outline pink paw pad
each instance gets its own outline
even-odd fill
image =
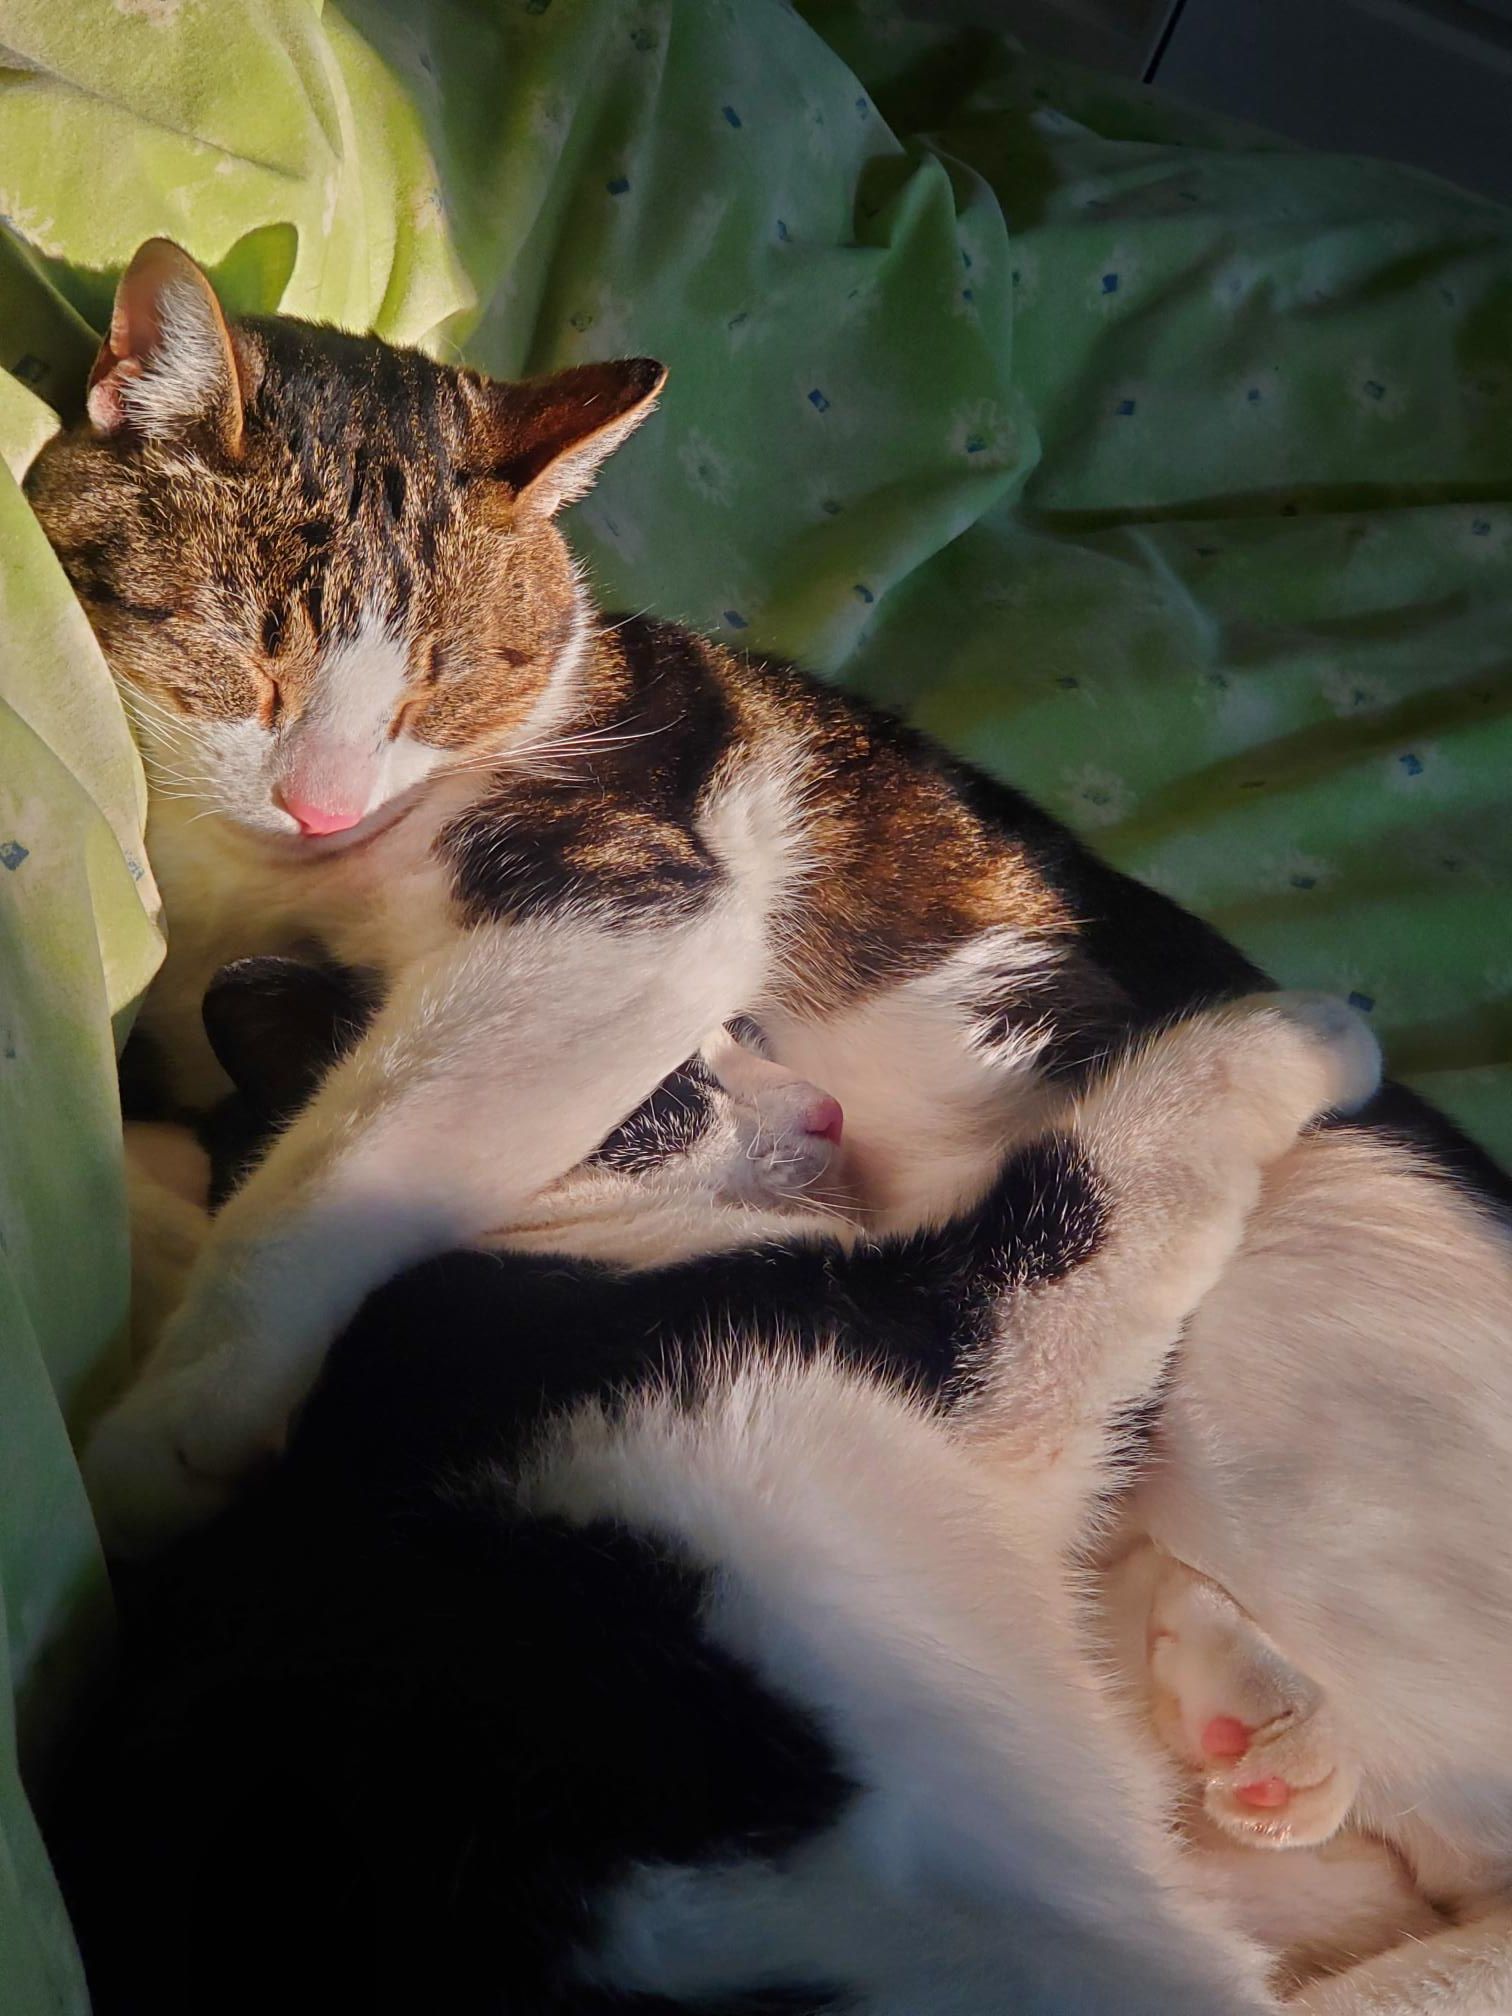
[[[1286,1806],[1291,1796],[1291,1789],[1285,1780],[1275,1777],[1267,1777],[1236,1788],[1234,1796],[1245,1805],[1262,1810],[1274,1810]]]
[[[1220,1715],[1210,1719],[1201,1732],[1200,1742],[1204,1754],[1210,1757],[1231,1759],[1242,1756],[1249,1747],[1252,1733],[1244,1723],[1234,1716]]]

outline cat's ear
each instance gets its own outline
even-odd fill
[[[532,381],[488,387],[492,424],[497,431],[494,465],[490,473],[511,486],[515,510],[549,516],[588,492],[601,463],[649,416],[668,374],[664,366],[651,358],[635,358],[580,365]]]
[[[208,279],[190,256],[170,240],[154,237],[140,246],[119,282],[108,333],[89,377],[87,412],[96,429],[106,435],[133,434],[153,440],[171,439],[208,427],[228,452],[239,452],[243,431],[243,398],[235,350],[220,304]]]

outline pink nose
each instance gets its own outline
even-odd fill
[[[803,1130],[808,1135],[824,1139],[836,1145],[840,1143],[843,1131],[843,1108],[837,1100],[829,1096],[819,1096],[804,1113]]]
[[[361,809],[338,809],[312,804],[292,794],[277,792],[275,796],[280,804],[297,822],[302,833],[311,837],[331,834],[347,830],[358,824],[364,815]]]

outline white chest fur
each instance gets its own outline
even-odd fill
[[[449,902],[446,871],[434,852],[435,835],[472,797],[475,785],[460,780],[436,784],[403,818],[366,841],[347,846],[268,841],[211,819],[198,819],[175,801],[153,799],[148,838],[167,918],[168,957],[143,1011],[142,1026],[161,1043],[177,1094],[193,1106],[207,1104],[228,1089],[203,1035],[199,1007],[212,974],[228,961],[261,953],[294,953],[320,947],[341,963],[390,976],[457,935],[458,924]]]

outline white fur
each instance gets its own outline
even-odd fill
[[[1080,1104],[1072,1122],[1111,1200],[1115,1234],[1082,1274],[1094,1284],[1057,1315],[1067,1287],[1017,1297],[1004,1311],[1004,1346],[1019,1364],[1078,1373],[1030,1390],[1034,1426],[1004,1469],[1004,1436],[991,1434],[986,1470],[909,1403],[825,1366],[737,1372],[696,1415],[650,1400],[623,1426],[590,1409],[562,1432],[524,1489],[532,1509],[653,1526],[721,1573],[710,1632],[823,1720],[864,1792],[836,1827],[778,1870],[755,1862],[715,1871],[642,1871],[622,1889],[588,1971],[630,1987],[704,1993],[764,1978],[837,1978],[866,1992],[866,2010],[995,2009],[1008,1982],[1030,2006],[1097,2009],[1116,1988],[1126,2009],[1259,2008],[1258,1962],[1178,1894],[1152,1758],[1122,1738],[1084,1660],[1066,1548],[1081,1530],[1118,1408],[1150,1387],[1186,1310],[1237,1240],[1257,1170],[1317,1106],[1359,1099],[1373,1082],[1374,1054],[1358,1025],[1310,1001],[1222,1012],[1172,1032]],[[642,1181],[649,1214],[721,1201],[749,1151],[738,1125],[722,1112],[692,1153]],[[628,1202],[624,1180],[594,1168],[575,1173],[539,1200],[559,1214],[554,1245],[579,1250],[585,1223],[609,1227]],[[717,1037],[704,1048],[737,1108],[796,1088],[789,1073]],[[1286,1906],[1214,1879],[1272,1930]]]
[[[158,335],[139,372],[117,368],[113,379],[122,409],[136,429],[150,438],[171,438],[209,414],[226,389],[228,364],[224,338],[207,293],[193,280],[174,278],[164,283],[154,296]]]
[[[1450,1924],[1427,1938],[1412,1937],[1342,1973],[1311,1983],[1287,2007],[1304,2016],[1505,2016],[1512,2004],[1512,1907],[1502,1904],[1479,1910],[1467,1908],[1462,1924]]]
[[[1286,1004],[1277,1016],[1205,1017],[1123,1068],[1079,1109],[1076,1126],[1111,1193],[1114,1237],[1107,1255],[1069,1282],[1007,1306],[1002,1358],[1012,1377],[999,1393],[989,1379],[967,1430],[968,1444],[1010,1493],[1019,1553],[1053,1562],[1085,1527],[1089,1478],[1111,1415],[1152,1385],[1185,1297],[1243,1276],[1231,1252],[1252,1189],[1233,1186],[1235,1143],[1247,1139],[1260,1159],[1281,1152],[1299,1104],[1350,1105],[1368,1092],[1374,1061],[1367,1041],[1350,1057],[1347,1026],[1329,1006],[1317,1010],[1319,1033],[1345,1042],[1331,1076],[1307,1076],[1285,1023],[1311,1007]],[[1192,1886],[1283,1957],[1283,1980],[1309,1983],[1306,2006],[1326,2010],[1446,2011],[1468,2016],[1504,2006],[1505,1923],[1494,1907],[1496,1874],[1418,1813],[1364,1809],[1346,1834],[1327,1846],[1262,1856],[1224,1843],[1194,1821],[1187,1862]],[[782,1875],[759,1866],[709,1875],[648,1871],[624,1891],[605,1968],[625,1985],[710,1989],[731,1984],[759,1953],[853,1969],[871,1952],[878,1983],[898,1982],[899,2008],[908,2008],[910,1951],[925,1971],[944,1966],[941,1948],[900,1917],[895,1897],[877,1907],[851,1830],[847,1829]],[[666,1509],[683,1459],[660,1443],[613,1504],[627,1517],[650,1520],[730,1568],[761,1523],[739,1491],[726,1500],[728,1449],[710,1462],[703,1487],[722,1524],[706,1531],[683,1500]],[[812,1706],[814,1675],[779,1655],[804,1607],[795,1589],[758,1560],[722,1587],[744,1591],[726,1642]],[[766,1482],[755,1494],[793,1512],[796,1535],[870,1529],[822,1498],[837,1491],[832,1469],[896,1483],[902,1463],[894,1452],[852,1462],[824,1416],[825,1447],[791,1454],[806,1484]],[[813,1638],[846,1682],[881,1672],[902,1628],[896,1615],[872,1612],[866,1650],[820,1637],[836,1625],[834,1593],[813,1599]],[[1265,1643],[1260,1685],[1296,1700],[1303,1717],[1287,1759],[1304,1769],[1322,1738],[1318,1690]],[[1277,1164],[1271,1189],[1301,1162],[1341,1152],[1381,1159],[1388,1200],[1401,1176],[1370,1142],[1330,1134],[1307,1141]],[[928,1614],[907,1584],[851,1570],[851,1579],[917,1617]],[[953,1924],[951,1974],[972,2008],[973,1930]],[[852,1741],[866,1723],[853,1692],[830,1700],[831,1723]],[[1145,1603],[1122,1650],[1127,1685],[1142,1671]],[[1450,1894],[1477,1929],[1451,1931],[1422,1893]],[[596,1459],[620,1473],[626,1449],[606,1431]],[[875,1753],[901,1764],[907,1748],[890,1728]],[[1331,1718],[1350,1728],[1350,1694],[1326,1703]],[[1265,1245],[1265,1197],[1245,1249]],[[1304,1457],[1310,1473],[1331,1467],[1318,1441]],[[901,1529],[915,1525],[906,1490],[895,1501]],[[1435,1192],[1451,1215],[1469,1207],[1447,1188]],[[1124,1792],[1103,1787],[1110,1810],[1128,1809]],[[741,1404],[768,1406],[765,1389],[754,1385]],[[1143,1493],[1171,1482],[1157,1463]],[[1227,1354],[1213,1370],[1220,1387],[1234,1366]],[[657,1433],[689,1433],[682,1416]],[[830,1891],[831,1868],[851,1914]],[[930,1782],[950,1782],[932,1758]],[[1024,1680],[1012,1661],[992,1669]],[[1221,1119],[1210,1109],[1230,1087]],[[1188,1332],[1200,1335],[1210,1302]],[[1120,1348],[1104,1348],[1115,1322]],[[1001,1955],[986,1964],[1005,1979]],[[1137,1822],[1130,1843],[1145,1853]],[[1170,1406],[1181,1414],[1180,1379]]]
[[[164,727],[149,718],[140,724],[149,771],[171,803],[177,791],[248,833],[294,841],[301,827],[282,802],[290,797],[329,810],[356,812],[360,822],[351,829],[299,845],[304,853],[335,853],[369,835],[376,816],[428,780],[445,762],[445,754],[402,731],[396,738],[391,732],[406,695],[407,642],[379,613],[368,610],[353,635],[326,647],[309,703],[283,725],[270,729],[253,715],[230,721],[208,719]],[[200,841],[214,859],[215,841],[201,833]],[[278,864],[286,875],[294,861],[286,856]]]
[[[1411,1152],[1366,1135],[1328,1134],[1305,1140],[1275,1169],[1240,1253],[1191,1323],[1164,1411],[1156,1456],[1126,1511],[1125,1532],[1141,1532],[1224,1588],[1326,1697],[1337,1740],[1361,1778],[1350,1822],[1394,1847],[1420,1890],[1476,1924],[1375,1960],[1304,1998],[1304,2006],[1338,2016],[1485,2016],[1512,2008],[1512,1935],[1504,1902],[1512,1888],[1512,1750],[1505,1704],[1512,1695],[1512,1529],[1505,1495],[1512,1464],[1512,1250],[1507,1233],[1451,1184],[1414,1175]]]
[[[717,1641],[820,1719],[861,1792],[828,1835],[781,1864],[638,1871],[623,1885],[590,1971],[623,1989],[709,1996],[760,1981],[836,1980],[867,2010],[1211,2011],[1265,2007],[1258,1964],[1180,1881],[1151,1750],[1127,1741],[1086,1660],[1070,1550],[1086,1529],[1121,1409],[1150,1392],[1185,1315],[1230,1257],[1258,1191],[1258,1171],[1317,1109],[1366,1097],[1379,1070],[1369,1034],[1333,1006],[1282,998],[1276,1004],[1221,1012],[1172,1031],[1079,1104],[1073,1128],[1111,1198],[1110,1236],[1070,1279],[1014,1295],[1002,1308],[1002,1353],[1028,1388],[1027,1419],[1008,1427],[990,1381],[967,1435],[949,1438],[915,1406],[831,1367],[741,1367],[696,1411],[650,1399],[622,1420],[587,1407],[559,1432],[522,1488],[527,1508],[585,1522],[608,1517],[672,1540],[719,1577],[706,1626]]]
[[[97,1428],[84,1460],[101,1511],[137,1509],[136,1532],[117,1522],[117,1541],[147,1538],[216,1502],[252,1458],[278,1440],[289,1411],[311,1384],[325,1346],[371,1287],[414,1259],[480,1238],[580,1162],[727,1014],[731,991],[748,998],[760,969],[760,921],[730,897],[681,924],[633,927],[588,915],[473,934],[401,972],[365,1040],[326,1079],[312,1105],[220,1215],[202,1265],[145,1378]]]
[[[1033,1136],[1059,1102],[1041,1083],[1037,1067],[1045,1038],[1031,1029],[988,1048],[978,1040],[968,1004],[1008,974],[1028,988],[1049,974],[1057,953],[1008,928],[984,935],[921,976],[872,993],[822,1020],[764,1005],[760,1017],[782,1062],[839,1097],[847,1115],[853,1177],[871,1207],[873,1224],[879,1232],[942,1223],[975,1201],[992,1178],[1009,1143]]]
[[[785,1064],[840,1097],[883,1225],[943,1215],[984,1186],[1002,1149],[1041,1126],[1046,1108],[1030,1040],[993,1057],[973,1035],[962,990],[931,974],[832,1017],[781,1006],[783,901],[811,879],[797,754],[726,777],[705,836],[732,871],[730,898],[695,924],[626,933],[580,915],[541,930],[482,932],[462,946],[451,932],[429,841],[467,783],[433,779],[408,818],[355,853],[280,872],[202,826],[205,864],[175,871],[193,852],[186,818],[157,864],[176,940],[170,998],[186,1032],[213,963],[328,925],[327,943],[397,979],[380,1027],[276,1152],[219,1232],[162,1365],[211,1352],[202,1374],[133,1398],[92,1455],[101,1508],[183,1516],[182,1437],[210,1464],[234,1464],[271,1437],[344,1310],[399,1259],[499,1223],[499,1186],[553,1181],[730,1012],[756,1011]],[[1356,1820],[1391,1841],[1423,1888],[1480,1917],[1424,1959],[1420,2000],[1377,2004],[1363,1969],[1358,2007],[1471,2016],[1488,1979],[1512,2008],[1512,1955],[1498,1901],[1512,1891],[1512,1531],[1504,1501],[1512,1459],[1512,1268],[1507,1235],[1448,1182],[1420,1174],[1411,1151],[1379,1138],[1335,1133],[1301,1143],[1270,1178],[1246,1246],[1190,1326],[1164,1422],[1161,1453],[1130,1511],[1130,1525],[1225,1588],[1297,1667],[1321,1687],[1363,1776]],[[1433,1984],[1465,1952],[1466,2000]]]
[[[584,1522],[605,1516],[662,1534],[719,1575],[708,1633],[821,1721],[862,1791],[831,1830],[781,1864],[740,1863],[718,1870],[647,1869],[625,1880],[585,1970],[626,1990],[709,1995],[766,1981],[834,1981],[861,1993],[866,2016],[1040,2010],[1205,2015],[1266,2008],[1256,1960],[1182,1893],[1157,1815],[1160,1790],[1122,1739],[1078,1655],[1067,1579],[1036,1544],[1033,1507],[1006,1497],[911,1404],[822,1364],[783,1373],[739,1371],[697,1411],[649,1401],[621,1424],[587,1408],[558,1437],[523,1490],[528,1508]]]
[[[773,734],[767,737],[720,781],[708,800],[701,823],[703,837],[747,907],[761,919],[767,958],[781,957],[783,950],[779,921],[783,905],[793,903],[808,887],[816,871],[804,812],[805,753],[800,743]]]
[[[1220,1911],[1230,1923],[1278,1957],[1272,1981],[1282,1993],[1347,1971],[1378,1954],[1440,1935],[1450,1923],[1417,1890],[1400,1860],[1386,1844],[1353,1831],[1326,1844],[1275,1855],[1242,1846],[1193,1821],[1183,1868],[1183,1881]]]
[[[324,1347],[371,1287],[405,1264],[522,1218],[531,1199],[570,1170],[723,1020],[757,996],[770,955],[769,928],[783,898],[806,871],[795,752],[750,759],[726,780],[705,813],[707,845],[730,867],[729,884],[690,919],[629,924],[587,906],[572,914],[461,934],[452,922],[431,841],[478,781],[439,778],[407,820],[363,849],[339,849],[280,874],[250,838],[225,827],[205,844],[181,816],[172,821],[160,872],[180,861],[214,900],[196,905],[198,928],[176,962],[163,1013],[171,1035],[189,1039],[205,983],[232,951],[282,950],[312,930],[340,957],[391,975],[392,989],[370,1032],[219,1218],[200,1269],[144,1380],[96,1430],[85,1459],[98,1509],[119,1545],[145,1541],[218,1502],[246,1463],[279,1439],[289,1410],[309,1387]]]
[[[407,695],[408,640],[380,611],[366,609],[354,634],[325,650],[308,705],[276,740],[270,785],[281,795],[329,809],[350,810],[365,817],[427,779],[444,760],[443,752],[403,732],[396,737],[390,732]]]

